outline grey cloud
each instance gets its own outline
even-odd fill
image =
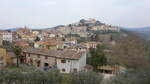
[[[55,26],[61,24],[67,24],[78,21],[79,19],[86,18],[95,18],[109,24],[120,26],[131,27],[135,27],[150,26],[150,12],[149,8],[150,2],[149,0],[0,0],[0,28],[13,27],[23,26],[38,27],[50,27]]]

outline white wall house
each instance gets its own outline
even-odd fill
[[[49,34],[49,37],[56,37],[56,35],[54,34]]]
[[[0,33],[1,38],[2,42],[3,40],[11,42],[13,42],[14,39],[15,41],[18,37],[18,36],[15,32],[5,31],[1,30]]]
[[[36,43],[34,43],[34,48],[39,48],[40,45]]]
[[[11,32],[3,32],[2,34],[1,32],[2,38],[2,39],[7,41],[12,42],[13,40],[13,33]]]
[[[78,56],[80,57],[76,59],[70,59],[72,58],[68,59],[57,59],[57,67],[60,71],[62,73],[67,73],[78,72],[84,70],[84,68],[86,65],[86,53],[85,53],[80,56],[82,57]]]
[[[21,39],[26,40],[33,42],[36,38],[37,37],[35,37],[26,37]]]

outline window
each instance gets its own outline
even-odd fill
[[[41,61],[39,61],[41,60],[37,61],[37,67],[40,67]]]
[[[73,72],[77,72],[77,69],[75,68],[74,67]]]
[[[4,59],[3,57],[0,57],[0,61]]]
[[[46,57],[45,55],[45,59],[48,59],[47,55]]]
[[[40,55],[38,55],[38,58],[40,58]]]
[[[26,58],[26,53],[24,51],[23,53],[25,56]]]
[[[61,60],[61,63],[66,63],[66,60]]]
[[[62,71],[63,72],[67,71],[63,68]]]
[[[102,69],[98,70],[102,73],[109,74],[113,74],[113,70],[109,70]]]
[[[5,63],[0,63],[0,66],[3,66],[4,64]]]
[[[30,63],[32,66],[33,62],[33,61],[30,57]]]
[[[47,71],[51,68],[48,63],[44,63],[44,70]]]
[[[30,58],[30,53],[28,55]]]
[[[48,63],[44,63],[44,67],[48,67],[50,65]]]

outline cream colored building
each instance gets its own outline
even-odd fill
[[[45,69],[45,68],[49,68],[49,69],[54,67],[54,65],[58,69],[63,73],[67,73],[76,72],[84,70],[84,68],[86,65],[86,52],[81,51],[65,50],[48,50],[33,48],[28,48],[23,50],[23,56],[25,56],[25,60],[23,61],[29,65],[33,65],[33,66]]]
[[[100,42],[89,42],[85,43],[80,43],[84,45],[85,45],[87,49],[92,48],[97,48],[97,46],[103,44]]]
[[[6,49],[0,48],[0,68],[5,67],[7,64],[7,56]]]

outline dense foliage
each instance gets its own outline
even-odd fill
[[[26,71],[18,69],[17,70],[15,69],[2,69],[4,70],[0,70],[0,84],[60,84],[62,79],[62,77],[58,70],[51,70],[47,72],[40,70],[35,69],[33,70],[26,70]]]
[[[14,68],[4,69],[0,70],[0,84],[101,84],[102,80],[102,75],[100,74],[98,74],[94,72],[83,72],[68,74],[63,74],[59,72],[60,71],[56,69],[52,69],[48,71],[44,71],[39,69],[36,69],[32,67],[33,68],[29,68],[25,67],[27,68]],[[66,76],[68,77],[65,77]]]
[[[20,60],[22,56],[21,55],[22,51],[21,47],[17,46],[14,46],[13,49],[14,52],[17,57],[17,66],[19,66],[19,60]]]
[[[102,84],[102,75],[98,74],[94,72],[78,72],[80,73],[75,73],[71,75],[70,80],[71,78],[71,84]]]
[[[92,65],[95,71],[96,70],[97,70],[98,65],[99,66],[103,66],[107,64],[107,59],[104,52],[105,46],[102,45],[98,45],[96,49],[90,49],[90,53],[91,55],[88,59],[88,64]]]

